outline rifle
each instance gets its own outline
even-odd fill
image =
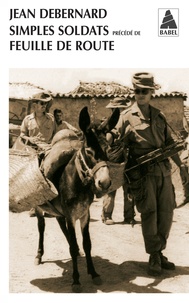
[[[185,142],[182,140],[178,141],[177,141],[170,145],[169,145],[164,148],[159,148],[140,157],[136,159],[137,163],[137,165],[135,165],[125,170],[125,173],[142,165],[148,163],[152,164],[160,162],[168,158],[173,156],[183,149],[185,149]]]

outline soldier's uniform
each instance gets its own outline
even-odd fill
[[[171,167],[168,159],[157,163],[155,162],[143,165],[127,172],[130,181],[131,191],[134,196],[137,209],[141,214],[142,224],[142,228],[146,250],[147,253],[152,254],[157,251],[161,251],[165,248],[172,222],[173,215],[173,211],[175,207],[175,199],[174,190],[171,179]],[[157,149],[174,143],[174,141],[167,126],[165,118],[159,110],[151,106],[150,105],[151,116],[150,120],[146,120],[136,103],[134,103],[130,110],[120,119],[117,125],[117,129],[121,134],[124,139],[125,148],[129,148],[129,153],[126,167],[127,169],[138,164],[136,160],[139,157]]]

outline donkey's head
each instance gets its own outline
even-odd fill
[[[107,141],[106,138],[106,134],[112,130],[116,125],[118,121],[119,117],[119,110],[117,107],[113,112],[110,117],[106,118],[103,122],[100,122],[100,120],[95,121],[97,122],[92,123],[89,115],[87,107],[85,107],[81,110],[79,118],[79,126],[80,128],[83,132],[85,136],[86,140],[86,144],[87,146],[92,148],[95,152],[95,159],[108,160],[106,153],[109,146]]]
[[[89,171],[93,180],[93,186],[94,184],[93,190],[97,197],[104,195],[108,190],[111,185],[111,181],[109,173],[109,169],[106,162],[104,162],[108,160],[106,153],[109,146],[106,137],[106,133],[111,131],[117,123],[119,118],[119,109],[115,110],[110,117],[102,122],[91,123],[91,120],[88,111],[87,107],[85,107],[80,111],[79,121],[79,125],[81,130],[82,130],[86,140],[85,147],[82,151],[83,157],[83,162],[85,162],[85,166],[89,168]]]

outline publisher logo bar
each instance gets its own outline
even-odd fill
[[[179,9],[175,8],[170,8],[164,9],[166,8],[162,8],[158,10],[158,17],[159,21],[158,26],[158,36],[165,37],[178,37],[179,35]]]

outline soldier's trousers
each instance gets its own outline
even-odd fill
[[[138,210],[141,214],[142,228],[146,252],[149,254],[156,252],[161,251],[165,249],[172,223],[173,216],[173,212],[176,205],[174,188],[172,184],[171,176],[164,177],[163,175],[156,176],[147,174],[143,179],[142,184],[143,188],[141,198],[140,200],[140,196],[135,200],[136,206]]]

